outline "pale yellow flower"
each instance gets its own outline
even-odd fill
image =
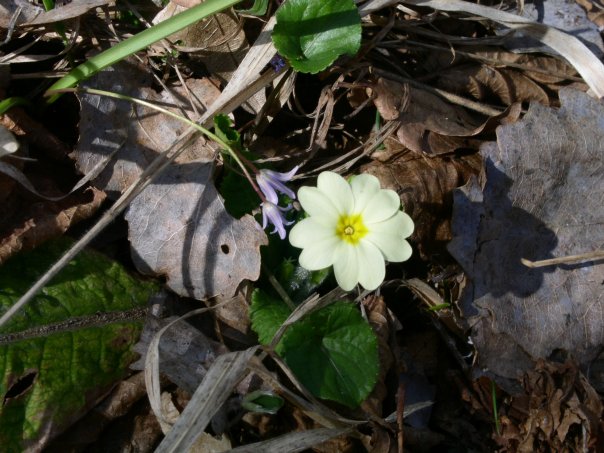
[[[298,198],[303,208],[309,216],[295,225],[290,232],[289,239],[292,245],[302,249],[299,260],[301,266],[309,270],[320,270],[333,265],[337,283],[345,290],[352,290],[358,282],[366,289],[371,290],[376,289],[385,279],[385,261],[400,262],[408,260],[413,251],[405,239],[412,234],[414,227],[412,219],[405,213],[400,210],[400,200],[396,192],[380,188],[379,180],[372,175],[364,174],[353,177],[350,183],[334,172],[322,172],[318,178],[317,187],[302,186],[298,192]]]

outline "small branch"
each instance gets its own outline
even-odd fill
[[[561,264],[568,264],[580,262],[585,261],[592,261],[597,260],[604,259],[604,250],[600,250],[592,252],[556,258],[536,261],[531,261],[522,257],[521,263],[528,267],[533,268],[543,267]]]

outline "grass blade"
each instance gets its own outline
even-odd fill
[[[103,69],[166,37],[194,23],[239,3],[242,0],[207,0],[207,1],[176,15],[121,42],[107,50],[89,59],[52,85],[47,92],[51,97],[48,102],[52,102],[58,98],[58,94],[52,94],[53,91],[72,87]]]

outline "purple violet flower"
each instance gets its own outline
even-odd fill
[[[274,225],[274,230],[270,233],[277,233],[281,239],[285,239],[286,235],[285,226],[292,224],[292,221],[288,222],[285,218],[284,213],[290,210],[293,207],[290,205],[284,209],[269,201],[261,203],[263,219],[262,228],[265,229],[269,223]]]
[[[277,55],[273,56],[269,63],[273,68],[276,73],[279,73],[284,67],[285,69],[286,63],[285,61],[279,54],[275,54]]]
[[[278,205],[278,196],[277,192],[287,195],[291,199],[296,199],[295,193],[284,184],[284,182],[289,182],[298,170],[298,165],[290,171],[286,173],[282,173],[266,169],[260,169],[256,177],[256,180],[259,187],[268,201],[274,205]]]

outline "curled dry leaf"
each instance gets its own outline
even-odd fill
[[[0,264],[19,252],[27,250],[31,250],[50,239],[61,236],[73,225],[92,216],[101,205],[105,198],[105,194],[101,190],[90,188],[85,191],[77,193],[59,201],[36,200],[32,201],[30,197],[23,197],[20,192],[14,191],[3,203],[4,216],[0,222]]]
[[[534,370],[527,372],[523,379],[523,393],[514,396],[507,411],[508,415],[502,418],[502,434],[494,437],[497,443],[507,451],[530,453],[537,451],[599,451],[598,442],[604,441],[604,427],[601,422],[604,410],[600,397],[580,371],[576,364],[569,362],[563,364],[539,360]]]
[[[588,263],[565,266],[530,269],[521,264],[520,259],[538,260],[596,250],[604,245],[604,211],[601,206],[604,195],[604,165],[600,151],[604,129],[602,104],[579,91],[560,90],[561,108],[556,110],[533,103],[523,120],[513,125],[501,126],[497,131],[497,143],[486,144],[481,150],[485,161],[485,183],[482,187],[474,180],[455,194],[453,221],[454,238],[448,248],[470,277],[460,299],[460,309],[471,326],[471,336],[478,353],[477,365],[493,374],[500,386],[509,389],[512,381],[532,368],[535,360],[548,357],[556,350],[570,351],[581,366],[588,366],[599,354],[604,338],[602,291],[604,266]]]
[[[445,90],[457,93],[468,93],[477,100],[484,101],[490,100],[494,96],[498,98],[501,103],[508,106],[516,102],[536,101],[546,105],[550,104],[549,96],[546,91],[535,82],[520,72],[505,68],[500,69],[485,65],[473,65],[462,67],[455,67],[443,73],[438,80],[438,85]]]
[[[428,158],[420,157],[408,151],[385,163],[375,161],[362,167],[361,171],[374,175],[379,178],[382,187],[395,190],[399,194],[404,210],[414,219],[415,229],[412,238],[423,258],[427,259],[433,254],[445,253],[445,244],[452,238],[450,222],[452,210],[452,194],[454,189],[464,184],[471,175],[479,173],[480,157],[476,155],[460,157],[455,156]]]
[[[480,142],[472,138],[480,133],[491,130],[500,123],[513,121],[518,118],[520,111],[519,106],[514,105],[500,115],[485,120],[480,117],[471,115],[462,107],[451,104],[445,101],[438,96],[425,90],[381,78],[375,84],[372,90],[376,107],[382,116],[386,119],[400,121],[400,126],[397,132],[398,140],[407,148],[418,153],[437,154],[449,153],[461,148],[478,148]]]

